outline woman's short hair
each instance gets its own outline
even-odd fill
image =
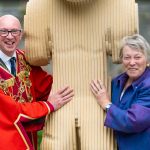
[[[120,53],[119,56],[121,60],[123,56],[123,49],[126,45],[127,46],[135,50],[142,52],[146,57],[147,60],[148,56],[149,52],[150,54],[150,46],[146,39],[142,36],[138,34],[136,34],[129,36],[125,36],[122,40],[120,49]]]

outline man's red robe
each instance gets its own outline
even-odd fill
[[[14,101],[11,97],[4,94],[3,91],[0,91],[0,136],[0,142],[1,140],[0,149],[3,150],[34,150],[34,148],[25,129],[23,125],[23,123],[31,121],[44,116],[53,111],[53,109],[51,109],[51,104],[48,102],[44,102],[42,101],[38,102],[34,102],[30,103],[30,102],[25,103],[21,103]]]
[[[19,50],[16,50],[16,54],[17,58],[16,63],[16,68],[17,74],[16,72],[16,77],[11,74],[5,65],[1,62],[0,63],[0,89],[2,92],[0,93],[0,97],[4,100],[9,99],[14,102],[18,102],[23,103],[25,107],[26,106],[24,102],[29,102],[31,103],[37,101],[46,101],[49,95],[51,89],[52,81],[52,76],[48,75],[45,71],[43,71],[41,67],[32,66],[27,63],[25,59],[23,51]],[[28,121],[24,121],[22,122],[22,126],[28,134],[28,136],[30,140],[34,139],[34,141],[31,141],[35,147],[36,150],[36,131],[42,129],[44,123],[44,119],[42,116],[43,116],[40,111],[32,117],[37,118],[39,118],[40,115],[42,118],[38,119],[28,119]],[[7,112],[8,111],[12,112],[13,115],[16,108],[16,107],[9,109],[9,102],[7,107],[5,104],[3,107],[3,111]],[[27,109],[26,111],[32,112],[32,109],[30,110]],[[24,112],[25,116],[27,112]],[[15,134],[14,136],[14,141],[15,139]],[[9,132],[8,130],[8,134],[9,136]]]

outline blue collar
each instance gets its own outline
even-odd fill
[[[132,82],[131,86],[134,88],[138,86],[140,82],[141,83],[147,76],[150,76],[150,68],[148,67],[147,67],[142,75],[136,80]],[[119,85],[124,86],[128,78],[129,78],[127,74],[125,72],[123,73],[119,76],[118,77],[117,84],[121,84]]]

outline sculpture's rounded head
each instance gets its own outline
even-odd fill
[[[76,3],[85,2],[89,2],[94,0],[67,0],[65,1]]]

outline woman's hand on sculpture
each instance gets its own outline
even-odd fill
[[[53,106],[55,111],[62,107],[63,106],[70,101],[71,101],[74,95],[74,93],[73,89],[68,86],[65,87],[59,90],[55,93],[49,96],[48,100]]]
[[[105,110],[107,105],[111,103],[110,100],[108,93],[105,87],[102,82],[103,81],[97,80],[92,80],[90,84],[90,87],[92,92],[96,98],[99,105]]]

